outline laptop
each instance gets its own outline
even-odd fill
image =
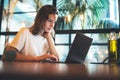
[[[59,62],[61,61],[57,62],[50,62],[53,63],[83,63],[84,62],[90,47],[93,40],[93,39],[79,32],[76,32],[76,34],[70,49],[66,58],[65,62]]]

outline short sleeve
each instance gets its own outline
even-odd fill
[[[10,46],[14,47],[19,51],[21,51],[23,48],[25,44],[26,37],[27,31],[29,29],[25,28],[21,28],[20,30],[16,35],[13,40],[10,44]]]

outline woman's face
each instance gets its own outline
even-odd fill
[[[53,30],[56,20],[57,22],[58,15],[56,14],[50,14],[49,13],[48,18],[46,21],[44,26],[42,27],[44,27],[44,31],[47,32],[51,32]]]

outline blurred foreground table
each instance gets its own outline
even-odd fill
[[[73,64],[57,63],[48,63],[32,62],[6,62],[0,61],[0,80],[81,80],[79,79],[84,80],[120,80],[120,66],[119,66],[115,64]]]

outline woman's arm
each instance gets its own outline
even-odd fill
[[[46,58],[51,58],[52,59],[56,61],[57,60],[53,55],[47,54],[40,56],[35,57],[37,56],[27,56],[20,53],[18,51],[16,48],[9,46],[7,46],[4,51],[2,58],[3,61],[42,61],[48,59]],[[55,59],[53,59],[53,58],[54,58]]]
[[[4,51],[2,58],[2,60],[9,61],[36,61],[37,60],[36,57],[32,56],[27,56],[21,54],[21,52],[20,54],[16,48],[9,46],[7,46]]]
[[[50,33],[45,33],[45,35],[44,35],[47,39],[49,46],[50,53],[54,55],[59,59],[58,52],[56,51],[54,41]]]
[[[15,48],[8,46],[6,47],[5,48],[2,56],[2,60],[9,61],[13,61],[15,59],[17,51]]]

